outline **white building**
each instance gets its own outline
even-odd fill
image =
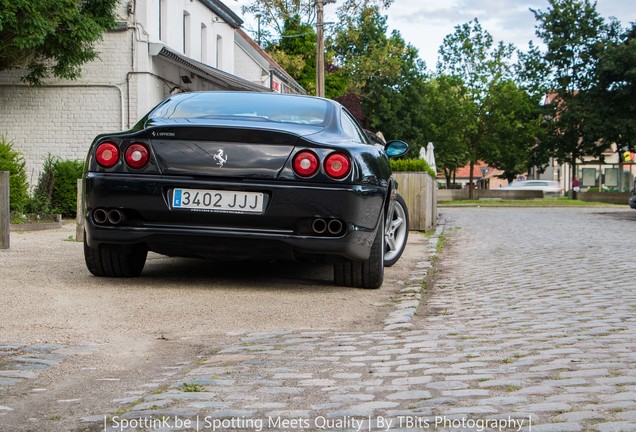
[[[105,33],[99,46],[100,58],[84,66],[82,78],[75,81],[51,80],[41,87],[30,87],[20,81],[22,70],[0,72],[0,134],[13,141],[15,149],[24,155],[31,185],[35,184],[44,161],[48,154],[65,159],[84,159],[90,144],[97,134],[127,129],[159,102],[173,92],[207,90],[272,91],[294,93],[306,92],[240,28],[242,20],[219,0],[132,0],[121,2],[118,12],[120,20],[116,29]]]

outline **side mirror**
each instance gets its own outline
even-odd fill
[[[403,141],[398,140],[394,140],[386,143],[385,150],[386,154],[390,157],[398,157],[404,155],[408,151],[409,147],[407,143]]]

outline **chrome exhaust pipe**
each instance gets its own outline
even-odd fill
[[[99,208],[100,209],[95,209],[93,212],[93,219],[96,224],[103,224],[107,221],[108,217],[106,210]]]
[[[315,219],[312,223],[312,230],[317,234],[324,234],[327,229],[327,223],[324,219],[318,218],[319,219]]]
[[[333,235],[337,235],[341,233],[343,229],[343,225],[341,221],[337,219],[331,219],[328,224],[328,232]]]
[[[122,212],[121,211],[117,209],[113,209],[108,212],[108,221],[113,225],[117,225],[123,221],[124,220],[124,216]]]

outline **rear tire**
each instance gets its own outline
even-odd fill
[[[409,232],[409,224],[408,209],[403,198],[398,194],[396,197],[392,214],[386,227],[385,241],[386,245],[384,260],[385,267],[389,267],[395,264],[400,258],[406,246]]]
[[[336,285],[343,286],[370,289],[375,289],[380,288],[383,282],[384,272],[384,253],[385,243],[384,214],[382,213],[380,217],[380,225],[373,243],[369,259],[365,261],[356,261],[344,259],[334,264],[334,281]]]
[[[93,275],[103,277],[117,277],[121,278],[130,277],[136,277],[140,275],[144,267],[147,256],[147,251],[143,246],[137,245],[132,246],[131,252],[122,252],[106,244],[96,248],[89,247],[85,239],[84,241],[84,253],[86,265],[88,269]]]

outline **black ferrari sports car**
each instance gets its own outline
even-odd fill
[[[190,92],[171,96],[154,108],[129,131],[100,135],[92,143],[85,165],[83,206],[85,219],[84,255],[87,267],[95,276],[130,277],[141,275],[149,251],[170,256],[228,260],[268,258],[333,262],[335,284],[376,289],[382,285],[385,265],[393,265],[404,249],[408,227],[406,207],[397,194],[397,186],[392,177],[389,157],[404,155],[408,148],[405,142],[372,143],[351,114],[335,101],[306,96],[243,92]]]

